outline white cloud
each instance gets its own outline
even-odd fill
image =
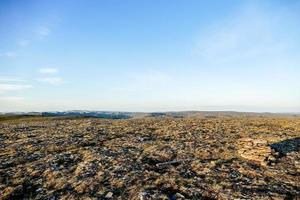
[[[39,72],[43,74],[53,74],[58,72],[59,70],[56,68],[43,68],[39,69]]]
[[[17,53],[16,55],[16,52],[10,51],[6,51],[8,52],[0,53],[0,57],[8,57],[9,58],[16,57]]]
[[[39,38],[41,39],[47,36],[51,33],[51,31],[48,27],[44,26],[40,26],[37,30],[36,32]]]
[[[14,84],[4,83],[0,83],[0,94],[2,93],[15,91],[19,91],[27,89],[32,88],[32,86],[27,84]]]
[[[14,102],[18,102],[24,100],[24,97],[16,96],[1,96],[0,99],[0,101]]]
[[[11,77],[0,77],[0,82],[25,82],[25,80],[17,78]]]
[[[49,68],[43,68],[39,69],[39,73],[46,75],[49,75],[47,76],[38,78],[37,81],[50,84],[53,85],[59,85],[63,83],[64,82],[63,78],[56,76],[49,76],[52,75],[56,74],[60,71],[56,68],[51,68],[47,67]]]
[[[60,77],[41,77],[43,78],[38,78],[37,81],[50,84],[53,85],[59,85],[63,83],[65,81]]]

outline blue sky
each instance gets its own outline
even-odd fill
[[[105,0],[95,1],[74,0],[33,1],[7,0],[0,3],[0,112],[17,111],[46,111],[79,109],[94,110],[129,111],[211,110],[225,110],[269,112],[300,112],[300,2],[291,0],[253,1],[228,0],[224,1],[172,0],[159,1],[141,0]]]

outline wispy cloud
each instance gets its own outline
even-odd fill
[[[46,74],[54,74],[58,72],[59,70],[56,68],[41,68],[40,70],[39,68],[39,73]]]
[[[145,72],[138,72],[129,74],[127,78],[126,83],[121,86],[114,87],[113,90],[123,92],[139,92],[143,91],[143,92],[156,91],[160,90],[164,88],[168,88],[173,82],[173,78],[171,75],[161,71],[155,70],[148,70]]]
[[[28,46],[31,42],[31,41],[26,39],[22,39],[18,41],[18,45],[22,47],[24,47]]]
[[[213,63],[222,62],[233,62],[242,61],[244,62],[263,59],[276,58],[286,52],[294,42],[289,41],[292,38],[284,38],[277,34],[284,31],[281,25],[285,21],[289,21],[288,15],[282,10],[277,10],[273,12],[264,9],[263,6],[258,6],[255,4],[250,4],[243,7],[236,13],[211,26],[206,32],[201,34],[200,38],[198,39],[195,51],[197,55],[202,56],[200,58]]]
[[[0,82],[25,82],[25,80],[19,78],[11,77],[0,77]]]
[[[19,78],[13,77],[0,77],[0,104],[4,106],[8,103],[11,104],[7,106],[15,105],[13,104],[16,103],[20,103],[23,101],[24,97],[19,96],[15,96],[17,92],[18,92],[32,88],[33,86],[29,84],[24,84],[25,80]],[[12,94],[13,94],[13,96],[9,96]]]
[[[51,31],[48,27],[44,26],[40,26],[36,31],[37,35],[39,39],[42,39],[49,35],[51,32]]]
[[[38,70],[41,75],[42,73],[43,77],[38,77],[37,81],[50,84],[53,85],[59,85],[63,83],[64,81],[62,77],[57,76],[57,74],[59,71],[59,69],[58,68],[54,68],[49,67],[45,68],[41,68]]]
[[[46,26],[40,26],[33,32],[35,32],[35,36],[34,36],[29,39],[24,39],[16,40],[18,47],[15,51],[8,51],[0,52],[0,57],[12,58],[17,56],[17,54],[16,52],[22,48],[29,46],[31,43],[33,41],[37,39],[42,39],[48,36],[51,32],[51,30]]]
[[[26,84],[18,84],[4,83],[0,83],[0,94],[8,92],[12,92],[19,91],[27,89],[32,88],[32,85]]]
[[[0,96],[0,101],[15,102],[19,102],[25,99],[23,98],[25,97],[15,96]]]
[[[38,78],[37,81],[50,84],[53,85],[59,85],[63,83],[64,82],[63,78],[59,77],[41,77],[43,78]]]
[[[0,57],[8,57],[9,58],[16,57],[17,53],[16,55],[16,52],[11,51],[7,51],[3,53],[0,53]]]

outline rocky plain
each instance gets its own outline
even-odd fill
[[[51,200],[62,199],[132,199],[136,200],[159,199],[259,199],[300,199],[300,116],[230,116],[183,117],[155,116],[126,119],[73,118],[59,117],[30,117],[10,118],[0,121],[0,199],[47,199]]]

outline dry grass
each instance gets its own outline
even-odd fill
[[[122,120],[50,118],[37,117],[0,119],[0,199],[176,199],[270,199],[299,198],[300,192],[300,154],[299,149],[300,125],[300,118],[294,117],[235,117],[185,118],[146,118]],[[237,141],[250,138],[251,142],[262,141],[262,147],[251,148],[246,157],[240,154],[247,147]],[[283,154],[272,148],[274,143],[287,150]],[[256,153],[260,153],[258,162],[253,162],[257,157]],[[281,141],[292,141],[286,142],[281,145]],[[263,159],[264,157],[273,159]]]

